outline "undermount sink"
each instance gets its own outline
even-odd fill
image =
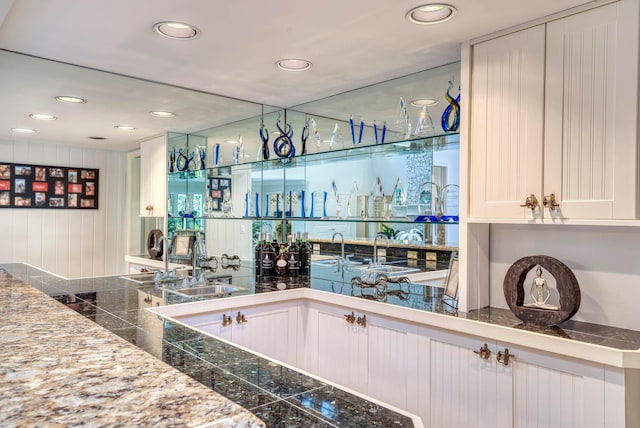
[[[369,269],[380,273],[384,273],[389,276],[394,275],[401,275],[419,271],[420,269],[412,267],[385,264],[381,265],[362,268],[365,269]]]
[[[155,282],[156,272],[146,272],[142,273],[137,273],[119,276],[124,279],[140,284],[154,284]],[[160,280],[161,283],[171,283],[183,280],[185,276],[177,276],[175,277],[165,277]]]
[[[315,265],[319,266],[330,267],[337,266],[338,262],[338,260],[334,258],[329,258],[331,259],[325,259],[312,261],[310,265]],[[362,262],[356,261],[348,260],[345,262],[352,266],[358,265],[362,265]]]
[[[218,297],[231,295],[237,292],[246,291],[246,288],[231,286],[227,284],[213,284],[211,285],[200,286],[181,288],[163,287],[164,291],[185,297],[191,298],[196,297],[211,297],[218,296]]]

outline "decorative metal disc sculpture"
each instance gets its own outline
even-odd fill
[[[448,132],[453,132],[458,130],[460,119],[460,107],[459,103],[460,99],[460,91],[456,98],[453,98],[450,93],[453,86],[453,81],[448,81],[449,85],[445,93],[445,97],[449,103],[449,104],[443,113],[441,122],[443,131]],[[461,87],[458,87],[459,92]]]
[[[551,326],[562,323],[572,317],[579,309],[581,297],[580,289],[576,278],[572,271],[562,262],[552,257],[543,255],[525,257],[518,260],[509,268],[505,276],[503,287],[505,298],[510,309],[517,317],[526,323],[544,326]],[[525,304],[526,295],[524,285],[528,272],[537,267],[546,269],[555,278],[559,297],[559,308],[547,304],[548,297],[545,293],[544,288],[546,282],[542,277],[541,268],[534,281],[532,293],[538,296],[533,304]]]

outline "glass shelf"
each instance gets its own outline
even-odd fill
[[[418,221],[405,217],[375,218],[368,218],[352,217],[348,218],[328,217],[266,217],[227,217],[221,216],[199,217],[176,217],[169,217],[169,220],[208,220],[255,221],[281,221],[283,220],[297,222],[326,222],[349,223],[401,223],[410,224],[457,225],[460,223],[456,221]]]

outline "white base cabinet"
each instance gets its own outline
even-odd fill
[[[415,414],[418,406],[416,376],[418,360],[418,348],[417,325],[369,313],[354,311],[347,308],[314,302],[309,305],[304,348],[309,358],[302,368],[321,377]],[[348,319],[353,314],[354,319]]]
[[[285,302],[237,308],[194,315],[178,318],[182,322],[209,334],[226,340],[287,364],[296,365],[297,341],[296,336],[298,320],[298,305]]]
[[[631,428],[639,420],[634,403],[640,393],[638,373],[631,374],[622,369],[487,339],[359,309],[357,298],[351,307],[314,300],[295,299],[261,304],[239,305],[229,310],[214,310],[179,316],[174,319],[325,379],[420,417],[425,427],[493,427]],[[505,354],[508,349],[510,357],[507,364],[498,358],[499,353]]]

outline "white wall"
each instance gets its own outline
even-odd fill
[[[0,262],[26,262],[54,273],[70,278],[124,273],[126,204],[125,197],[125,177],[127,169],[127,153],[121,152],[76,148],[62,145],[34,143],[21,139],[17,141],[0,140],[0,161],[41,165],[99,168],[99,210],[49,209],[0,209]]]
[[[522,257],[532,255],[547,255],[559,259],[573,271],[578,281],[581,291],[581,307],[573,319],[583,321],[637,330],[640,326],[640,312],[638,304],[640,298],[640,228],[632,227],[598,227],[538,225],[491,225],[490,234],[490,306],[507,308],[502,287],[505,274],[510,265]],[[528,293],[528,282],[524,288]]]

